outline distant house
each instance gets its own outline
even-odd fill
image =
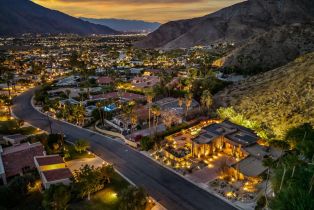
[[[34,162],[39,173],[44,187],[45,189],[49,189],[51,185],[56,184],[63,183],[61,184],[69,185],[71,182],[72,174],[70,170],[66,165],[62,157],[58,155],[49,155],[47,156],[38,156],[34,157]]]
[[[97,95],[94,95],[90,96],[90,100],[93,101],[105,100],[112,99],[118,99],[124,101],[140,100],[144,100],[145,98],[145,96],[138,94],[131,93],[125,92],[113,92],[109,93]]]
[[[111,77],[101,76],[103,77],[99,77],[97,80],[97,84],[103,86],[107,86],[112,85],[114,81],[113,80]]]
[[[182,104],[180,104],[180,100],[177,98],[169,97],[165,97],[167,98],[164,98],[154,102],[154,104],[158,106],[163,111],[170,111],[174,112],[179,116],[183,116],[185,112],[186,108],[184,101],[183,99]],[[200,107],[199,103],[195,100],[193,99],[190,108],[189,106],[189,110],[192,110]]]
[[[3,183],[5,184],[7,183],[6,179],[15,176],[20,175],[26,172],[35,168],[34,159],[35,156],[40,156],[45,155],[44,147],[43,146],[40,142],[32,144],[28,143],[24,143],[17,145],[4,148],[3,149],[0,147],[1,158],[0,159],[0,174],[2,177]]]
[[[160,81],[160,78],[157,76],[143,76],[141,77],[134,77],[132,81],[133,82],[131,82],[134,87],[142,89],[147,88],[153,87],[157,85]]]
[[[70,98],[71,99],[66,99],[59,102],[62,107],[66,106],[67,105],[78,105],[81,103],[79,102],[74,99]]]

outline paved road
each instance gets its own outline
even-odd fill
[[[169,210],[234,210],[235,208],[221,200],[198,187],[192,184],[176,174],[164,168],[150,159],[144,156],[138,152],[131,149],[127,146],[102,135],[94,133],[88,130],[79,128],[66,123],[51,119],[53,132],[64,132],[67,137],[70,141],[80,138],[90,139],[91,148],[93,152],[105,160],[114,164],[117,169],[137,185],[145,188],[152,197],[153,197]],[[13,111],[16,116],[35,126],[47,131],[50,130],[47,116],[40,113],[31,106],[31,100],[34,90],[30,90],[15,98],[14,101]]]

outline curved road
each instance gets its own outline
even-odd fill
[[[235,210],[235,208],[200,188],[187,181],[178,175],[168,170],[136,151],[123,144],[102,135],[94,133],[86,129],[79,128],[57,120],[50,119],[53,132],[62,132],[66,135],[68,140],[73,141],[79,138],[89,139],[92,151],[105,160],[114,164],[117,169],[128,178],[137,185],[145,188],[151,196],[163,205],[169,210]],[[50,132],[50,128],[48,118],[33,108],[31,104],[31,99],[36,89],[32,89],[15,98],[14,100],[13,111],[18,118],[22,119],[36,127]]]

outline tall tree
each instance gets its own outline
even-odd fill
[[[145,92],[146,99],[148,104],[149,118],[149,127],[150,137],[151,135],[151,107],[153,100],[155,96],[154,91],[151,89],[147,89]]]
[[[185,102],[185,109],[186,107],[185,117],[187,117],[188,113],[189,110],[191,106],[193,101],[193,97],[192,93],[188,93],[187,95],[186,93]]]
[[[85,152],[89,147],[90,146],[88,141],[84,139],[81,139],[77,140],[74,146],[76,151],[80,153]]]
[[[87,197],[89,201],[90,199],[91,194],[100,190],[104,187],[104,185],[100,180],[101,177],[97,168],[93,166],[85,165],[79,169],[74,171],[74,186],[78,191],[78,193],[81,198]]]
[[[211,92],[208,90],[204,90],[206,91],[203,91],[201,98],[201,105],[208,111],[212,105],[213,104],[213,100]]]
[[[152,113],[154,117],[153,122],[153,123],[155,130],[155,136],[157,133],[158,119],[161,114],[160,107],[156,105],[153,105],[152,108]]]
[[[119,210],[144,210],[146,209],[147,201],[147,195],[144,189],[143,188],[139,188],[132,186],[130,186],[124,190],[119,194],[120,200]]]

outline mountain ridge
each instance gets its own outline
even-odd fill
[[[196,45],[207,45],[219,42],[234,42],[238,43],[243,41],[254,35],[268,31],[274,27],[297,22],[307,22],[314,19],[314,1],[310,0],[250,0],[238,3],[202,17],[176,21],[172,21],[160,26],[156,31],[150,34],[141,41],[134,43],[135,46],[142,48],[159,48],[164,49],[185,48],[192,47]]]
[[[20,35],[24,33],[48,33],[53,34],[66,33],[70,33],[82,35],[101,34],[117,34],[120,33],[108,27],[100,25],[93,24],[68,15],[58,11],[49,9],[34,3],[34,2],[27,0],[0,0],[0,36],[16,36]]]
[[[151,32],[157,29],[161,24],[157,22],[149,22],[141,20],[130,20],[126,19],[108,18],[90,18],[80,17],[80,19],[96,24],[104,25],[118,31],[129,32]]]

